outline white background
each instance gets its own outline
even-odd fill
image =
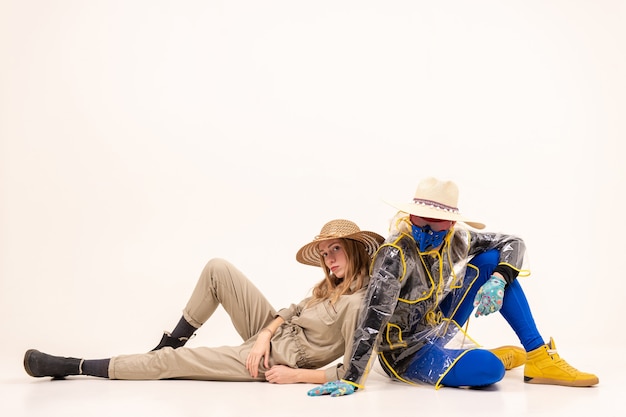
[[[24,351],[32,347],[55,354],[92,357],[148,351],[159,341],[161,332],[174,326],[204,264],[212,257],[225,257],[243,270],[277,308],[301,300],[322,276],[318,269],[296,263],[295,254],[329,219],[346,218],[384,235],[394,210],[381,200],[411,200],[418,181],[428,175],[453,180],[460,186],[460,211],[496,230],[520,235],[526,240],[532,276],[522,281],[544,339],[554,336],[561,351],[575,366],[591,370],[598,347],[615,346],[623,312],[623,195],[625,175],[621,149],[625,133],[626,13],[624,1],[235,1],[0,1],[0,316],[3,339],[0,348],[6,370],[24,377],[21,362]],[[469,333],[487,346],[520,343],[498,315],[470,320]],[[212,345],[239,343],[226,316],[220,310],[191,343]],[[590,356],[568,356],[575,349]]]

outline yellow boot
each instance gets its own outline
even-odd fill
[[[520,347],[508,345],[489,350],[493,353],[501,360],[504,365],[505,369],[508,370],[518,367],[525,364],[527,355],[525,350]]]
[[[589,373],[580,372],[569,364],[558,355],[555,344],[551,337],[549,344],[540,347],[528,353],[524,373],[524,382],[534,384],[546,384],[579,387],[583,387],[592,386],[598,384],[599,380],[597,376]]]

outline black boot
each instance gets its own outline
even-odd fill
[[[33,377],[45,377],[62,378],[71,375],[79,375],[81,359],[68,357],[59,357],[46,354],[34,349],[30,349],[25,353],[24,360],[24,367],[27,373]]]
[[[165,331],[160,342],[152,351],[160,350],[164,347],[171,347],[175,349],[184,346],[189,339],[189,337],[183,337],[175,338],[169,333]]]
[[[184,317],[181,317],[179,321],[172,332],[173,333],[165,332],[164,333],[161,340],[159,343],[152,351],[158,350],[164,347],[171,347],[175,349],[184,346],[189,339],[194,335],[197,328],[187,322]]]

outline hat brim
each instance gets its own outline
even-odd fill
[[[385,201],[385,203],[390,205],[403,212],[416,216],[429,218],[462,222],[476,229],[484,229],[486,224],[467,219],[459,213],[421,204],[407,203],[401,203]]]
[[[365,231],[360,231],[360,232],[339,237],[332,237],[320,239],[317,239],[303,246],[296,254],[296,260],[301,263],[314,266],[320,266],[320,256],[318,248],[318,245],[322,242],[335,239],[349,239],[360,242],[365,246],[366,250],[371,258],[383,241],[384,241],[384,237],[373,232]]]

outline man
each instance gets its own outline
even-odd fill
[[[411,384],[422,383],[454,387],[480,387],[494,384],[503,378],[505,370],[525,363],[524,379],[526,383],[572,386],[590,386],[598,384],[598,376],[578,371],[558,356],[553,339],[546,343],[538,331],[522,288],[517,280],[522,268],[525,246],[520,238],[504,234],[479,232],[471,229],[484,229],[484,224],[464,218],[458,209],[458,188],[454,182],[428,178],[419,183],[412,203],[390,204],[399,210],[391,225],[391,233],[374,258],[370,283],[356,331],[348,369],[342,380],[327,383],[308,392],[312,396],[328,394],[332,396],[347,395],[362,387],[377,348],[380,365],[391,378]],[[449,344],[467,320],[475,306],[477,317],[499,311],[519,337],[525,351],[508,346],[492,351],[475,348],[452,349]]]

